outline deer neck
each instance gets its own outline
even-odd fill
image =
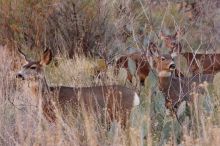
[[[169,89],[171,84],[172,78],[172,74],[169,76],[159,76],[159,89],[164,92]]]
[[[40,99],[42,101],[46,100],[46,94],[47,96],[49,92],[49,88],[45,78],[44,76],[41,80],[37,81],[34,81],[36,82],[30,84],[31,91],[32,97],[33,95],[36,101],[37,99],[37,103]]]
[[[44,95],[49,94],[50,90],[45,77],[41,80],[41,93]]]

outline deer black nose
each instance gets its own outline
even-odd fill
[[[16,78],[20,78],[20,79],[24,80],[24,79],[23,75],[19,73],[19,74],[16,75]]]
[[[174,70],[176,68],[175,64],[170,64],[169,68],[170,70]]]

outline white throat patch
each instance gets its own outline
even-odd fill
[[[170,77],[171,76],[171,72],[167,71],[160,71],[158,74],[159,77]]]

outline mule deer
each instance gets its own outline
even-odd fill
[[[179,12],[183,11],[183,12],[190,21],[195,20],[198,18],[201,12],[200,11],[198,3],[194,2],[184,1],[180,2],[177,2],[177,5],[176,5]]]
[[[121,68],[125,68],[127,70],[127,74],[128,74],[127,78],[131,83],[132,81],[132,75],[129,69],[129,59],[130,59],[135,62],[136,68],[136,73],[139,78],[142,85],[144,85],[144,82],[149,73],[151,68],[148,61],[149,61],[149,55],[146,55],[146,52],[145,54],[140,52],[136,52],[128,55],[125,55],[119,58],[116,63],[116,67],[117,69]],[[159,50],[155,44],[151,42],[150,43],[148,49],[150,55],[152,55]],[[175,72],[175,76],[177,77],[181,76],[182,78],[184,75],[176,69]]]
[[[178,36],[179,32],[177,30],[176,34],[172,35],[171,36],[162,34],[161,37],[162,41],[163,39],[168,49],[170,49],[169,53],[174,57],[178,55],[182,55],[186,60],[189,67],[189,69],[192,73],[194,75],[201,74],[214,74],[220,71],[220,54],[214,53],[216,54],[199,54],[195,53],[187,52],[182,53],[182,47],[180,43],[178,42],[177,44]]]
[[[139,97],[136,92],[128,88],[122,86],[116,85],[103,86],[87,87],[76,88],[72,87],[61,86],[51,87],[47,85],[46,79],[44,75],[44,70],[45,66],[51,62],[52,56],[51,51],[47,49],[44,52],[40,61],[30,61],[26,59],[28,61],[17,74],[17,77],[23,80],[30,82],[29,86],[30,88],[25,90],[31,90],[31,91],[35,97],[42,101],[42,110],[44,115],[49,122],[56,122],[57,117],[54,111],[55,107],[60,107],[65,115],[65,110],[77,108],[80,108],[82,104],[86,107],[91,107],[95,112],[98,106],[100,110],[107,109],[107,113],[109,114],[110,120],[116,119],[121,119],[123,123],[121,124],[125,124],[130,113],[133,107],[139,105],[140,101]],[[20,51],[24,56],[26,58],[24,54]],[[37,95],[40,94],[40,96]]]
[[[168,109],[177,116],[176,114],[180,104],[184,101],[187,103],[192,101],[192,91],[198,91],[198,89],[200,89],[198,85],[199,85],[200,81],[196,79],[184,77],[185,78],[176,78],[173,74],[174,71],[176,67],[173,58],[170,54],[165,54],[167,55],[162,55],[154,56],[150,59],[152,59],[152,66],[156,71],[158,75],[159,81],[158,85],[160,90],[165,97],[165,107]]]

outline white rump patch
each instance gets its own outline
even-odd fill
[[[170,77],[171,76],[171,72],[167,71],[160,71],[158,75],[160,77]]]
[[[138,95],[137,94],[136,92],[134,95],[133,104],[133,106],[136,106],[140,104],[140,99]]]

